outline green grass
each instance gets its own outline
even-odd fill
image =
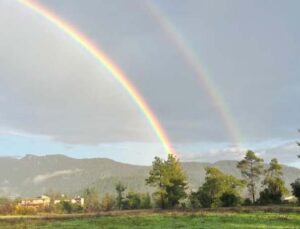
[[[117,216],[103,216],[82,218],[68,219],[6,219],[0,221],[0,228],[6,229],[19,228],[25,229],[26,228],[53,228],[57,229],[62,228],[66,229],[71,228],[91,229],[98,228],[107,228],[111,229],[115,228],[119,228],[123,229],[128,228],[145,228],[149,229],[156,228],[162,229],[173,228],[171,229],[180,228],[243,228],[300,228],[300,213],[270,213],[258,212],[256,213],[186,213],[152,214]]]

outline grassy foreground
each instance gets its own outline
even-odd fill
[[[104,228],[152,228],[161,228],[165,229],[170,228],[247,228],[300,228],[300,213],[273,213],[257,212],[255,213],[178,213],[160,214],[156,213],[137,215],[109,216],[102,216],[75,218],[63,219],[21,218],[0,219],[0,229],[25,228],[81,228],[85,229]]]

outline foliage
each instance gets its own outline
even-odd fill
[[[124,185],[119,181],[116,185],[116,187],[115,188],[117,192],[117,196],[116,200],[118,209],[122,209],[123,197],[123,192],[125,191],[127,187]]]
[[[278,162],[276,158],[272,159],[269,165],[269,167],[265,172],[265,177],[262,183],[265,188],[264,190],[260,192],[260,196],[259,201],[260,204],[268,204],[272,203],[273,204],[277,204],[281,203],[282,196],[288,193],[288,191],[285,186],[282,177],[283,173],[282,172],[282,167]]]
[[[110,195],[107,192],[103,198],[102,197],[101,205],[101,209],[105,211],[109,211],[112,210],[115,204],[114,199],[114,197]]]
[[[223,207],[229,207],[238,206],[241,202],[241,198],[237,193],[229,192],[225,192],[221,195],[220,199]]]
[[[298,199],[298,203],[300,204],[300,179],[299,177],[296,181],[291,184],[292,188],[292,192],[294,196]]]
[[[37,214],[37,209],[31,206],[24,206],[18,205],[15,207],[15,211],[17,215],[33,215]]]
[[[83,209],[87,212],[93,212],[98,211],[100,210],[99,201],[98,193],[96,192],[95,188],[88,188],[84,190],[83,197],[85,201],[85,209]]]
[[[173,155],[169,154],[167,160],[165,161],[160,158],[156,157],[155,158],[152,165],[152,168],[149,173],[149,177],[146,180],[146,184],[150,185],[157,188],[156,193],[155,191],[154,196],[158,204],[161,208],[174,207],[178,205],[180,200],[186,197],[187,179],[185,174],[183,171],[178,159],[176,159]]]
[[[259,179],[260,176],[263,172],[263,159],[260,158],[256,156],[254,152],[250,150],[248,150],[244,158],[244,159],[239,162],[238,162],[237,166],[241,171],[242,176],[244,177],[247,183],[247,187],[250,195],[252,199],[252,203],[254,203],[256,199],[256,193],[257,189],[256,184]]]
[[[0,214],[12,214],[14,210],[14,206],[12,201],[9,199],[4,197],[0,197]]]
[[[215,207],[222,206],[223,204],[220,198],[225,193],[231,194],[239,198],[239,193],[240,189],[244,187],[244,181],[236,178],[233,176],[225,174],[217,168],[213,167],[208,167],[210,168],[206,168],[206,176],[204,184],[200,187],[196,195],[202,207]],[[226,196],[222,197],[225,198]]]
[[[140,208],[143,209],[150,209],[152,206],[151,202],[151,198],[149,194],[150,193],[143,193],[141,194],[140,195],[141,203]]]

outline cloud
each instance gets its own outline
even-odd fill
[[[152,142],[157,140],[143,115],[124,90],[96,61],[67,36],[45,20],[14,1],[5,0],[0,3],[0,24],[1,30],[0,53],[0,129],[11,129],[17,132],[48,136],[52,139],[69,144],[88,144],[134,142]],[[208,2],[192,1],[188,4],[175,0],[172,4],[164,3],[158,4],[173,22],[205,69],[207,76],[218,90],[242,135],[243,141],[262,140],[279,137],[290,139],[295,136],[299,123],[299,106],[296,106],[300,98],[299,87],[299,43],[300,33],[294,18],[298,16],[297,7],[292,4],[283,5],[266,3],[242,3],[234,4],[230,7],[226,4],[221,4],[216,8]],[[44,2],[59,15],[67,19],[108,53],[111,58],[126,72],[154,110],[174,143],[193,143],[202,141],[231,142],[231,134],[226,127],[226,121],[214,104],[217,96],[213,94],[214,90],[206,88],[205,84],[199,84],[194,70],[180,54],[174,45],[146,10],[142,2],[129,3],[124,1],[72,1],[72,3],[46,0]],[[263,8],[268,8],[271,13],[266,15]],[[283,12],[280,7],[286,7]]]
[[[23,7],[17,7],[16,3],[7,3],[0,7],[0,25],[3,29],[0,47],[0,128],[12,132],[36,135],[44,135],[61,142],[73,144],[95,144],[107,142],[145,141],[152,141],[156,139],[147,121],[128,94],[104,67],[99,64],[78,45],[54,26]]]
[[[35,176],[33,179],[33,183],[38,184],[46,181],[50,179],[58,177],[67,175],[71,175],[83,171],[80,169],[75,169],[73,170],[61,170],[50,173],[43,174]]]
[[[184,153],[180,154],[180,158],[184,161],[196,161],[211,162],[215,162],[221,160],[239,160],[243,158],[247,149],[242,148],[235,146],[231,146],[221,149],[215,149],[209,150],[205,152],[199,153]]]
[[[180,158],[184,161],[197,161],[210,162],[214,162],[222,160],[240,160],[244,157],[246,152],[249,148],[241,148],[234,146],[216,149],[215,149],[197,153],[197,152],[192,153],[188,153],[188,152],[180,154]],[[290,165],[299,165],[294,163],[296,162],[300,149],[294,141],[286,143],[282,144],[275,147],[270,147],[262,148],[262,143],[256,144],[260,146],[259,148],[252,147],[252,150],[254,150],[258,156],[264,159],[265,163],[268,163],[271,159],[276,158],[278,159],[279,163]]]

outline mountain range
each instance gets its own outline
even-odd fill
[[[105,192],[115,193],[115,184],[119,181],[123,182],[127,187],[127,191],[146,192],[153,192],[152,188],[145,185],[145,179],[148,175],[151,166],[143,166],[120,163],[106,158],[78,159],[73,158],[62,155],[51,155],[43,156],[27,155],[20,159],[8,157],[0,157],[0,196],[6,196],[17,197],[15,196],[28,197],[37,196],[52,191],[60,192],[71,195],[76,195],[81,193],[86,187],[95,187],[101,197]],[[240,172],[236,167],[237,161],[226,160],[213,163],[195,162],[182,162],[182,166],[188,176],[189,186],[189,190],[195,190],[202,184],[205,178],[205,168],[211,166],[219,167],[223,172],[233,175],[237,177],[241,177]],[[283,165],[283,177],[287,187],[290,188],[290,183],[300,176],[300,169]]]

